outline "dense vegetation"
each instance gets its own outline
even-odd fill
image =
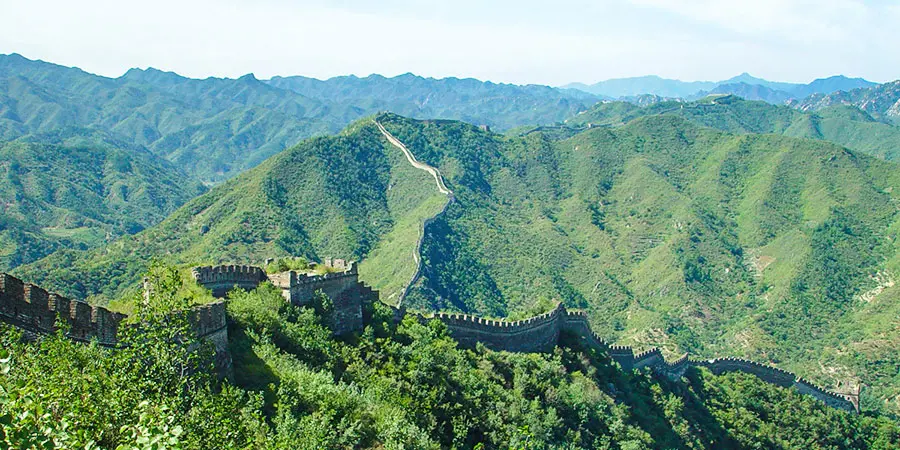
[[[146,152],[89,132],[66,135],[62,133],[37,139],[0,143],[0,271],[39,259],[59,248],[86,249],[110,242],[121,235],[135,233],[158,223],[177,208],[207,189],[172,165]]]
[[[664,114],[676,115],[696,123],[732,133],[771,133],[794,137],[815,139],[829,141],[857,151],[890,160],[900,158],[900,127],[885,123],[854,107],[846,105],[834,105],[822,108],[814,112],[804,112],[785,106],[776,106],[757,101],[747,101],[735,96],[707,97],[694,102],[669,101],[659,102],[643,107],[624,102],[601,103],[567,121],[567,126],[580,127],[589,125],[618,126],[640,117]]]
[[[831,448],[888,449],[900,445],[900,427],[892,421],[833,410],[810,398],[739,373],[718,377],[704,371],[692,371],[683,382],[667,382],[643,372],[622,373],[605,356],[570,344],[550,354],[521,354],[459,349],[440,322],[421,323],[410,317],[395,325],[386,306],[376,306],[373,323],[358,335],[340,341],[330,337],[328,301],[319,300],[310,308],[291,307],[270,284],[253,291],[233,293],[228,301],[230,347],[234,358],[234,380],[219,382],[208,364],[210,348],[195,345],[183,316],[170,314],[192,303],[177,272],[157,265],[149,272],[152,286],[150,302],[136,302],[143,332],[125,338],[129,346],[115,351],[74,343],[57,334],[35,343],[23,342],[15,329],[0,329],[0,444],[12,448],[228,449],[447,448],[604,448],[627,449],[662,448]]]
[[[553,123],[589,107],[597,99],[587,94],[574,92],[568,93],[544,86],[516,86],[455,79],[438,80],[404,76],[389,79],[375,76],[362,79],[348,77],[322,81],[292,77],[261,81],[251,74],[237,79],[191,79],[153,69],[133,69],[116,79],[100,77],[76,69],[35,61],[15,55],[0,55],[0,140],[7,140],[30,134],[54,132],[71,126],[103,130],[121,139],[147,148],[204,181],[222,181],[258,164],[268,157],[310,136],[337,132],[353,120],[383,110],[399,111],[418,117],[454,118],[504,128],[533,123]]]
[[[423,275],[409,293],[407,307],[458,310],[493,316],[521,316],[558,300],[589,310],[595,329],[607,338],[640,347],[659,346],[671,356],[687,351],[699,356],[741,356],[772,362],[831,387],[848,380],[865,382],[863,408],[896,411],[900,339],[893,324],[900,307],[894,280],[900,261],[893,241],[897,220],[897,166],[823,142],[757,134],[729,135],[668,115],[643,117],[616,128],[595,127],[560,141],[541,132],[507,138],[455,121],[417,121],[387,114],[378,119],[423,161],[440,168],[457,198],[428,229],[422,251]],[[397,149],[390,147],[370,121],[360,121],[340,136],[309,140],[189,203],[160,225],[96,251],[59,253],[18,270],[22,277],[80,299],[96,294],[113,299],[135,283],[152,257],[165,257],[176,263],[259,262],[268,257],[296,255],[315,261],[329,256],[363,260],[361,278],[382,290],[382,298],[390,304],[415,271],[414,253],[422,221],[440,211],[445,201],[425,172],[411,168]]]

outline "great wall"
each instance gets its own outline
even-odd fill
[[[563,332],[578,338],[584,346],[606,353],[625,371],[646,368],[676,381],[691,367],[705,367],[715,374],[737,371],[754,375],[764,381],[809,395],[832,407],[855,412],[859,412],[859,392],[843,394],[830,391],[782,369],[739,358],[691,359],[686,355],[674,361],[666,361],[660,350],[655,348],[636,354],[631,347],[610,344],[592,331],[586,314],[581,311],[569,311],[561,304],[548,313],[518,321],[495,320],[464,314],[437,313],[429,314],[411,313],[420,320],[439,320],[446,325],[452,337],[465,347],[472,347],[480,343],[493,350],[516,352],[548,352],[558,345]],[[233,288],[252,289],[267,281],[280,288],[286,301],[299,306],[308,305],[319,290],[331,298],[334,306],[333,329],[336,336],[360,331],[370,319],[371,305],[378,300],[378,293],[359,281],[355,263],[341,264],[344,271],[314,275],[292,271],[270,274],[256,266],[232,265],[193,268],[193,278],[217,297],[223,297]],[[84,342],[94,341],[106,347],[116,347],[117,333],[127,316],[51,293],[4,273],[0,275],[0,320],[20,328],[31,338],[57,331],[57,317],[68,322],[67,335],[72,339]],[[218,367],[230,368],[226,317],[224,301],[194,308],[191,313],[191,323],[198,337],[209,340],[214,344]],[[408,314],[405,309],[395,309],[395,316],[399,319]]]
[[[356,264],[339,259],[333,260],[328,259],[324,265],[328,269],[340,271],[318,275],[294,271],[287,271],[268,275],[262,268],[244,265],[231,265],[195,267],[192,271],[193,278],[201,285],[211,290],[215,297],[224,297],[228,291],[236,287],[248,290],[254,289],[264,281],[270,282],[281,290],[286,301],[298,306],[305,306],[310,304],[316,292],[321,291],[331,299],[333,304],[333,330],[336,335],[341,335],[362,329],[369,318],[366,314],[371,311],[370,305],[379,299],[378,291],[359,281]]]
[[[545,314],[519,321],[493,320],[465,314],[437,313],[408,313],[402,304],[394,309],[396,321],[409,314],[421,321],[438,320],[446,325],[452,337],[466,348],[480,343],[493,350],[516,352],[548,352],[560,344],[560,337],[563,333],[576,337],[584,346],[606,353],[625,371],[647,368],[660,375],[678,381],[690,367],[705,367],[716,375],[736,371],[754,375],[764,381],[809,395],[834,408],[859,413],[859,388],[848,394],[833,392],[782,369],[739,358],[692,359],[685,355],[673,361],[666,361],[661,351],[655,348],[636,354],[631,347],[610,344],[591,330],[586,312],[568,310],[561,304]],[[359,281],[356,264],[339,259],[329,260],[324,264],[331,272],[318,275],[293,271],[269,274],[260,267],[245,265],[198,266],[191,271],[194,280],[211,291],[216,298],[223,298],[234,288],[250,290],[268,281],[280,289],[286,301],[299,306],[309,305],[316,292],[324,292],[333,302],[333,331],[336,336],[361,331],[371,318],[372,304],[379,300],[378,292]],[[0,320],[22,329],[30,337],[56,332],[57,317],[68,322],[68,337],[83,342],[94,341],[109,348],[117,345],[117,332],[126,316],[84,302],[67,299],[0,272]],[[190,320],[197,336],[212,341],[216,349],[217,366],[230,368],[225,304],[221,301],[193,309]],[[438,187],[450,197],[442,213],[453,200],[452,193],[445,186],[439,172],[432,168]],[[378,124],[381,130],[393,145],[395,139]],[[412,282],[417,280],[422,264],[417,260],[418,266]],[[423,224],[423,233],[434,217]],[[421,249],[421,236],[416,250]]]
[[[113,349],[119,345],[119,332],[128,316],[111,311],[104,307],[94,306],[82,301],[74,300],[52,293],[5,273],[0,273],[0,321],[10,324],[22,330],[26,338],[32,339],[58,331],[58,319],[65,323],[67,338],[82,342],[95,342],[99,345]],[[228,349],[227,325],[225,305],[222,301],[196,307],[191,310],[188,317],[192,328],[197,337],[212,343],[215,350],[215,363],[219,370],[226,374],[231,370],[231,358]]]

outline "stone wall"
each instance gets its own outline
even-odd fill
[[[54,333],[58,330],[57,320],[66,321],[68,329],[66,337],[83,342],[95,341],[100,345],[113,348],[118,345],[118,330],[127,316],[104,308],[50,293],[30,283],[25,283],[17,278],[5,273],[0,273],[0,320],[23,330],[28,338]],[[228,349],[226,315],[224,304],[221,302],[195,307],[190,313],[189,319],[193,329],[199,338],[211,341],[215,347],[217,367],[226,373],[231,370],[231,358]]]
[[[451,335],[463,346],[473,347],[479,342],[492,349],[515,352],[548,352],[558,345],[560,334],[566,332],[579,339],[585,346],[605,352],[625,370],[647,368],[673,379],[679,379],[689,367],[706,367],[715,374],[738,371],[754,375],[764,381],[784,387],[792,387],[835,408],[859,412],[858,394],[846,395],[832,392],[778,368],[738,358],[720,358],[709,360],[691,360],[686,355],[674,361],[666,361],[659,350],[654,348],[636,355],[631,347],[612,345],[594,333],[584,312],[567,310],[561,304],[550,312],[520,321],[491,320],[464,314],[438,313],[428,317],[418,316],[423,320],[434,318],[446,324]],[[249,266],[196,267],[192,273],[197,281],[221,297],[235,287],[251,290],[267,279],[281,288],[286,300],[296,305],[308,305],[317,291],[322,291],[331,298],[334,306],[334,333],[339,335],[360,330],[369,322],[372,303],[378,300],[378,293],[359,281],[355,264],[347,262],[345,272],[316,275],[288,272],[267,276],[261,268]],[[21,328],[31,337],[56,331],[57,316],[69,323],[69,338],[81,341],[96,341],[105,346],[115,346],[117,330],[127,316],[56,295],[4,273],[0,273],[0,320]],[[190,315],[191,324],[199,336],[212,342],[216,349],[217,366],[230,371],[231,365],[228,343],[225,304],[220,302],[195,308]],[[398,309],[397,319],[401,319],[406,310]]]
[[[246,265],[221,265],[219,266],[213,266],[195,267],[192,271],[192,275],[197,282],[212,291],[214,296],[219,298],[223,297],[230,291],[236,287],[246,290],[251,290],[256,288],[262,281],[266,280],[266,275],[264,270],[258,267]]]
[[[92,306],[83,302],[70,300],[59,295],[50,293],[37,286],[22,281],[6,273],[0,273],[0,320],[20,328],[30,336],[53,333],[57,330],[57,319],[63,319],[69,326],[68,336],[79,341],[88,341],[95,340],[103,346],[115,346],[117,341],[116,337],[119,326],[126,316],[101,307]]]
[[[859,398],[858,393],[855,395],[845,395],[829,391],[808,381],[798,377],[792,386],[801,393],[812,396],[823,402],[830,407],[859,412]]]
[[[490,349],[517,352],[546,352],[551,350],[557,345],[561,326],[561,319],[565,313],[564,309],[558,308],[548,313],[525,320],[512,322],[501,320],[493,320],[461,314],[451,314],[439,313],[433,317],[446,324],[452,337],[464,346],[474,347],[476,343],[481,342]]]
[[[343,271],[315,275],[293,271],[289,271],[273,274],[267,274],[260,268],[253,266],[231,266],[197,267],[192,270],[192,275],[198,283],[211,290],[214,296],[222,298],[231,290],[237,286],[248,291],[254,289],[262,282],[269,281],[281,290],[286,301],[298,306],[306,306],[310,304],[316,292],[321,291],[331,299],[334,307],[333,330],[337,336],[363,329],[371,308],[371,304],[378,299],[378,293],[358,280],[357,264],[340,259],[329,259],[325,263],[326,267],[343,269]]]
[[[655,348],[636,354],[631,347],[611,345],[592,331],[585,312],[567,310],[560,304],[550,312],[533,318],[515,322],[488,319],[462,314],[438,313],[423,319],[434,318],[446,324],[451,335],[463,346],[473,347],[480,342],[491,349],[518,352],[549,352],[558,344],[560,332],[566,332],[579,339],[585,346],[604,351],[625,370],[648,368],[671,379],[680,379],[690,367],[705,367],[717,375],[728,372],[737,371],[753,375],[764,381],[783,387],[793,387],[803,394],[810,395],[822,401],[828,406],[849,411],[859,412],[858,392],[854,395],[839,394],[815,385],[782,369],[739,358],[720,358],[709,360],[690,360],[686,354],[674,361],[666,361],[660,350]]]
[[[691,365],[707,367],[712,372],[717,375],[727,372],[736,371],[752,374],[765,381],[774,384],[784,387],[790,387],[794,385],[796,377],[793,373],[767,365],[744,359],[726,357],[728,358],[718,358],[710,360],[695,361],[691,361]]]

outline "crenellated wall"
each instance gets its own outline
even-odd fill
[[[814,397],[835,408],[859,412],[858,392],[854,395],[846,395],[832,392],[802,379],[787,371],[752,361],[738,358],[720,358],[709,360],[690,360],[687,354],[671,362],[665,360],[661,351],[655,348],[636,354],[631,347],[611,345],[593,332],[589,324],[586,313],[579,311],[568,311],[560,304],[550,312],[526,320],[511,322],[500,320],[491,320],[463,314],[438,313],[423,319],[434,318],[446,324],[451,335],[463,346],[473,347],[479,342],[492,349],[519,352],[549,352],[558,344],[560,332],[566,332],[580,339],[585,346],[604,351],[625,370],[648,368],[671,379],[680,379],[690,367],[705,367],[717,375],[734,371],[738,371],[754,375],[764,381],[784,387],[794,387],[800,392]]]
[[[267,275],[261,268],[253,266],[233,266],[197,267],[192,270],[192,275],[198,283],[211,290],[214,296],[222,298],[231,290],[237,287],[247,290],[255,289],[259,284],[267,280],[282,290],[282,294],[286,300],[295,305],[302,306],[309,305],[317,291],[321,291],[331,299],[334,309],[333,331],[338,335],[362,330],[372,303],[378,299],[378,292],[359,281],[356,263],[338,259],[327,258],[325,263],[326,267],[344,270],[319,275],[290,271]]]
[[[193,278],[200,284],[212,291],[214,296],[219,297],[223,297],[230,291],[236,287],[246,290],[251,290],[257,287],[262,281],[266,280],[266,275],[264,270],[258,267],[246,265],[220,265],[218,266],[210,266],[196,267],[192,269]]]
[[[784,370],[745,359],[727,357],[725,358],[718,358],[709,360],[691,361],[692,365],[706,367],[712,372],[717,375],[727,372],[734,371],[739,371],[752,374],[765,381],[784,387],[792,387],[797,377],[792,373]]]
[[[58,319],[67,323],[67,337],[82,342],[95,341],[104,347],[116,347],[118,343],[118,330],[127,316],[101,307],[49,293],[41,288],[5,273],[0,273],[0,320],[22,329],[30,339],[58,331]],[[193,329],[199,338],[211,341],[215,346],[217,367],[226,373],[231,370],[231,358],[228,350],[226,316],[224,303],[221,302],[199,306],[191,310],[189,318]]]
[[[690,360],[686,354],[673,362],[666,361],[660,350],[655,348],[636,354],[631,347],[611,345],[592,331],[586,313],[579,311],[569,311],[560,304],[550,312],[520,321],[492,320],[464,314],[438,313],[428,317],[418,316],[422,320],[433,318],[445,323],[451,335],[463,346],[473,347],[479,342],[492,349],[515,352],[549,352],[559,344],[560,334],[564,332],[581,340],[585,346],[606,352],[625,370],[647,368],[673,379],[680,379],[689,367],[705,367],[715,374],[738,371],[754,375],[764,381],[784,387],[793,387],[799,392],[821,400],[829,407],[859,412],[859,396],[835,393],[796,376],[791,372],[741,358],[719,358],[708,360]],[[281,288],[285,299],[296,305],[308,305],[317,291],[322,291],[331,298],[334,306],[334,333],[339,335],[360,330],[370,321],[371,304],[378,300],[378,292],[358,280],[356,264],[344,263],[345,271],[320,275],[312,275],[290,271],[267,276],[261,268],[251,266],[196,267],[192,272],[198,283],[210,288],[215,296],[222,297],[233,288],[253,289],[266,279]],[[126,316],[82,302],[70,300],[0,272],[0,320],[19,327],[32,337],[56,331],[57,317],[65,320],[69,327],[68,336],[79,341],[96,341],[105,346],[115,346],[117,331]],[[228,344],[225,304],[220,302],[198,307],[191,311],[190,321],[198,336],[212,342],[216,349],[217,366],[230,372],[231,362]],[[397,319],[401,319],[406,309],[398,309]]]
[[[859,412],[859,398],[858,393],[855,395],[846,395],[833,392],[812,383],[804,379],[798,377],[792,386],[801,393],[812,396],[825,403],[825,404],[834,408]]]
[[[76,340],[85,341],[95,340],[103,346],[114,346],[119,325],[127,316],[79,301],[73,301],[59,295],[50,293],[37,286],[22,281],[6,273],[0,273],[0,319],[21,329],[31,336],[51,333],[57,331],[57,318],[64,320],[69,325],[68,336]]]
[[[511,322],[502,320],[494,320],[461,314],[451,314],[439,313],[433,317],[446,324],[452,336],[464,346],[473,346],[479,342],[492,349],[517,352],[544,352],[552,350],[557,344],[561,327],[561,318],[565,313],[564,309],[557,308],[550,312],[524,320]]]

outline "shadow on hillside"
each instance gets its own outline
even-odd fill
[[[649,369],[638,370],[633,373],[627,373],[614,363],[607,353],[582,346],[578,337],[564,332],[560,338],[560,344],[586,355],[597,371],[594,380],[597,385],[603,387],[611,384],[614,390],[611,394],[617,403],[626,404],[631,410],[632,420],[642,429],[651,434],[657,448],[688,448],[692,447],[677,433],[673,422],[685,420],[693,433],[704,440],[704,447],[713,448],[741,448],[740,444],[723,428],[704,404],[687,386],[683,381],[676,382],[649,373]],[[665,396],[672,393],[683,401],[683,409],[666,411],[664,406]],[[662,388],[661,392],[655,388],[655,384]]]

